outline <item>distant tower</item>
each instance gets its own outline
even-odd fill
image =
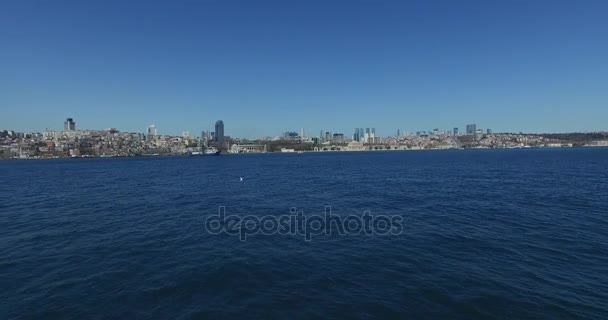
[[[225,143],[224,142],[224,124],[222,120],[218,120],[215,124],[215,141],[221,144]]]
[[[76,129],[76,123],[74,122],[72,118],[66,118],[66,120],[64,123],[64,131],[75,131]]]
[[[475,135],[476,131],[476,124],[469,124],[467,125],[466,126],[466,134],[469,135]]]
[[[455,127],[454,129],[453,127],[453,136],[458,136],[459,132],[459,128]]]
[[[153,123],[152,125],[150,125],[147,129],[147,135],[150,136],[156,136],[157,134],[157,129]]]

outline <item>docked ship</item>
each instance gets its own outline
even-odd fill
[[[203,147],[203,150],[199,152],[200,151],[194,151],[189,154],[192,156],[219,156],[221,152],[221,151],[214,147]]]
[[[191,156],[219,156],[221,152],[221,150],[209,145],[208,141],[206,137],[200,137],[202,138],[201,151],[191,152]]]
[[[204,155],[208,156],[210,155],[219,156],[221,152],[221,150],[219,150],[214,147],[209,147],[204,150]]]

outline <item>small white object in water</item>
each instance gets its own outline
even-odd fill
[[[240,176],[240,182],[244,181],[243,180],[242,176],[241,178]]]

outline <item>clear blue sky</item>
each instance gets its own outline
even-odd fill
[[[122,131],[141,131],[154,122],[162,133],[178,134],[186,130],[197,135],[202,129],[211,129],[216,119],[224,120],[228,136],[277,135],[286,130],[328,131],[352,134],[355,127],[374,127],[385,136],[401,129],[408,131],[461,127],[469,123],[499,131],[549,132],[608,130],[608,1],[434,1],[360,1],[352,0],[272,1],[58,1],[1,1],[0,5],[0,128],[22,131],[42,131],[46,128],[61,129],[65,117],[74,117],[79,128],[99,129],[114,127]]]

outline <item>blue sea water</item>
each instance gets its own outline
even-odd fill
[[[441,151],[231,155],[216,157],[170,157],[0,161],[0,318],[89,318],[362,318],[538,319],[608,318],[608,148],[589,149],[455,150]],[[245,242],[229,234],[211,234],[205,231],[205,218],[217,214],[219,206],[225,206],[227,215],[286,215],[293,206],[307,214],[320,214],[330,205],[334,214],[347,215],[369,211],[373,214],[403,216],[403,231],[397,235],[317,235],[310,242],[297,235],[252,235]]]

